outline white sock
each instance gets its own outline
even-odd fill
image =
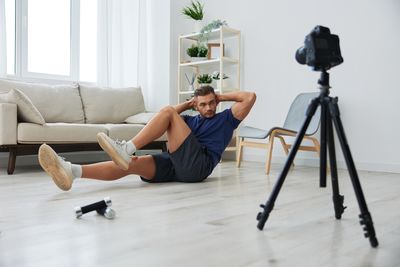
[[[136,152],[136,148],[132,141],[130,140],[131,141],[127,141],[126,144],[125,148],[127,153],[129,154],[127,155],[131,155],[135,153]]]
[[[74,177],[74,179],[79,178],[83,177],[82,176],[82,169],[81,165],[75,164],[71,164],[71,167],[72,173]]]

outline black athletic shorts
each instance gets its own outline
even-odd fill
[[[194,135],[191,132],[178,149],[174,153],[164,152],[159,154],[151,155],[154,159],[156,167],[156,171],[155,176],[151,180],[141,177],[143,181],[154,183],[161,182],[170,182],[174,181],[181,182],[200,182],[207,178],[211,173],[213,168],[211,158],[207,153],[207,149],[200,144]]]

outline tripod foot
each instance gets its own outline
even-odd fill
[[[345,212],[344,211],[347,207],[343,205],[344,201],[344,197],[343,195],[339,195],[336,197],[334,196],[333,198],[335,214],[335,218],[337,219],[341,219],[341,215]]]
[[[371,215],[368,213],[363,213],[359,215],[361,225],[364,225],[363,229],[365,233],[364,232],[364,237],[369,238],[371,246],[373,247],[377,247],[379,243],[376,237],[374,228]]]
[[[269,202],[267,202],[266,205],[262,204],[259,206],[264,209],[263,211],[258,213],[256,218],[259,222],[258,221],[257,227],[259,230],[263,230],[265,224],[269,216],[269,215],[273,208],[273,205]]]

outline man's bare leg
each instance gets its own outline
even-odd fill
[[[180,115],[178,113],[175,108],[169,106],[162,109],[131,141],[136,148],[139,149],[160,137],[167,131],[168,147],[170,152],[176,151],[190,133],[191,131]],[[126,144],[115,141],[103,133],[98,133],[98,142],[103,149],[121,169],[128,170],[131,159],[126,149]]]
[[[82,178],[87,178],[107,181],[116,180],[131,174],[139,175],[144,177],[149,180],[150,180],[154,177],[156,169],[155,164],[153,157],[149,155],[144,155],[146,156],[133,157],[128,170],[123,170],[118,167],[113,161],[102,162],[93,164],[86,165],[82,165]]]
[[[167,131],[168,147],[169,151],[172,152],[176,151],[190,133],[191,131],[187,125],[182,118],[172,106],[168,106],[160,110],[150,121],[132,140],[137,149],[141,148],[160,137]]]
[[[112,161],[86,165],[79,165],[69,162],[58,156],[56,152],[51,147],[44,143],[39,149],[39,153],[38,156],[40,164],[45,171],[50,175],[57,186],[62,190],[67,191],[71,189],[73,183],[76,178],[88,178],[100,180],[115,180],[131,174],[139,175],[149,180],[153,179],[155,175],[156,169],[155,163],[153,157],[149,155],[137,157],[133,157],[128,169],[126,171],[121,169]]]

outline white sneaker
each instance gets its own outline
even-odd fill
[[[98,142],[102,149],[110,156],[114,163],[118,165],[121,169],[126,170],[128,170],[131,159],[130,155],[126,152],[125,146],[126,142],[124,141],[113,140],[104,133],[101,132],[97,134],[97,136]]]
[[[56,153],[51,147],[46,144],[42,144],[39,149],[39,155],[38,153],[39,162],[42,168],[50,175],[57,186],[64,191],[68,191],[72,187],[73,177],[71,163],[67,162],[61,157],[59,157]]]

